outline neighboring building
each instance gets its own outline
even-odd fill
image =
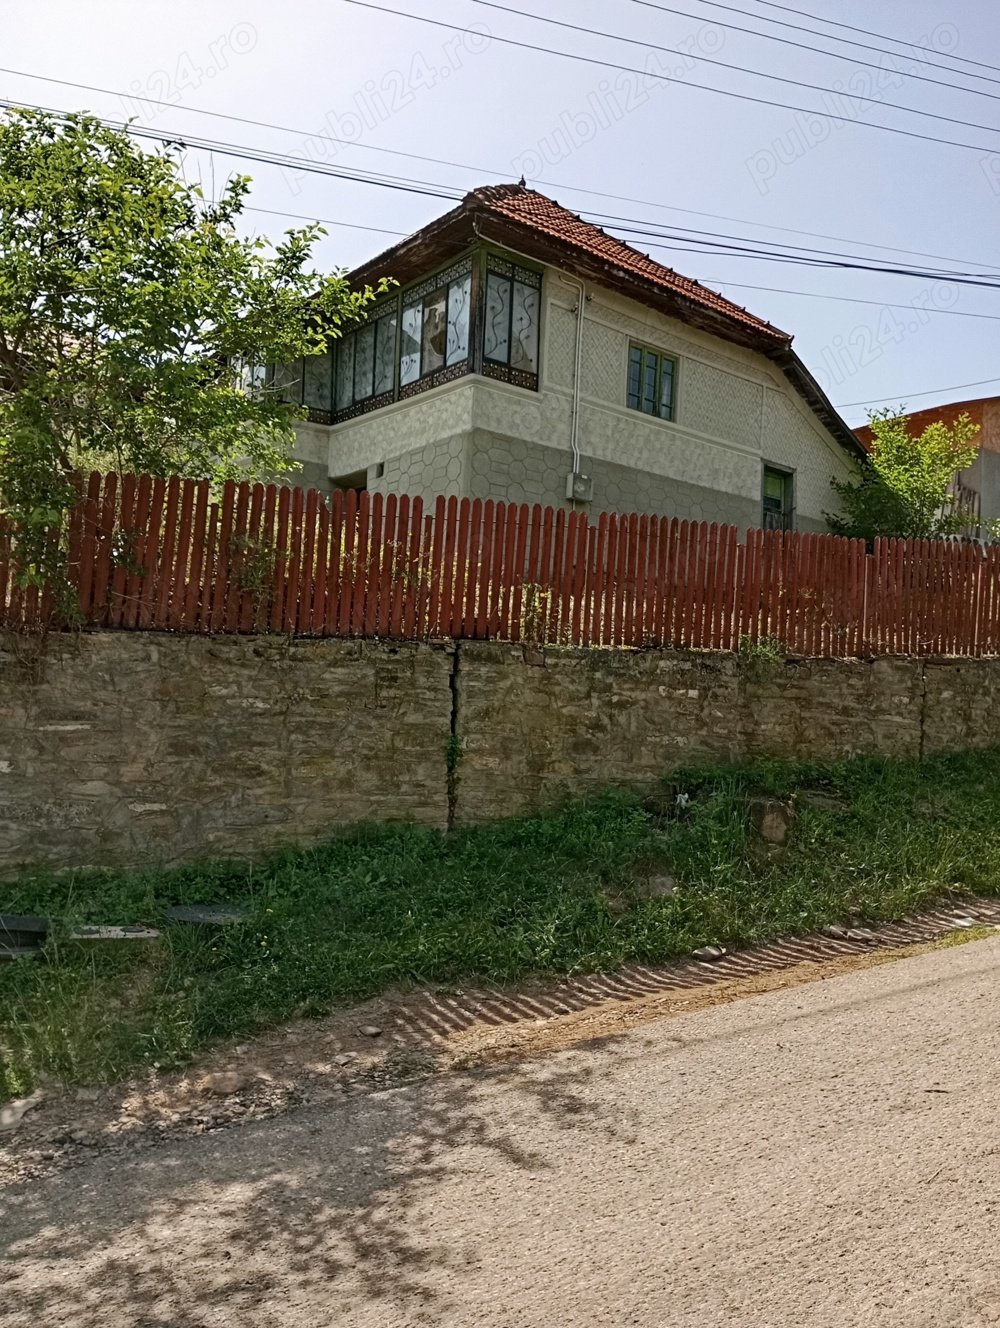
[[[1000,520],[1000,396],[949,403],[907,414],[908,430],[914,436],[919,436],[928,425],[939,422],[952,426],[959,416],[966,413],[974,423],[981,427],[975,440],[981,451],[972,467],[958,473],[954,486],[953,511],[967,512],[971,531],[982,536],[984,524]],[[854,431],[867,450],[874,439],[870,426],[863,426]]]
[[[441,494],[579,507],[589,511],[645,511],[752,526],[769,525],[823,531],[825,512],[837,506],[829,481],[849,477],[865,453],[791,348],[791,337],[691,279],[681,276],[524,186],[502,185],[474,190],[454,210],[350,274],[355,287],[392,276],[400,289],[371,308],[367,321],[335,343],[334,356],[291,367],[291,396],[310,407],[310,422],[299,428],[299,454],[308,464],[306,482],[315,482],[323,465],[332,485],[434,497]]]

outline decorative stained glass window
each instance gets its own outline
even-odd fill
[[[448,303],[446,353],[446,363],[449,367],[468,359],[469,353],[470,310],[471,298],[471,274],[467,274],[464,279],[451,285],[448,291]]]
[[[320,403],[331,400],[333,419],[344,420],[473,371],[533,389],[538,387],[540,332],[541,275],[499,255],[468,255],[452,267],[379,302],[362,323],[335,342],[333,362],[308,368],[307,402],[314,416],[327,408]]]
[[[422,302],[403,308],[402,319],[402,332],[400,350],[400,384],[405,385],[418,380],[420,376],[421,346],[421,332],[423,312]]]
[[[335,412],[339,414],[393,392],[397,314],[395,306],[387,307],[383,304],[380,311],[354,331],[347,334],[336,342]]]
[[[307,356],[304,360],[304,387],[303,400],[305,405],[313,411],[329,414],[332,407],[331,397],[332,389],[332,358],[330,350],[322,354]]]
[[[483,352],[486,359],[509,364],[510,336],[510,316],[512,299],[511,282],[495,272],[489,271],[487,279]]]
[[[468,372],[471,346],[470,331],[470,314],[473,261],[471,257],[403,294],[402,330],[399,363],[401,396]]]
[[[394,311],[376,321],[376,331],[374,390],[375,396],[394,391],[394,370],[397,315]]]
[[[375,354],[375,323],[368,323],[355,333],[354,368],[354,401],[365,400],[373,394],[373,389]]]
[[[340,340],[337,347],[335,410],[339,411],[349,408],[354,402],[354,361],[355,339],[352,334]]]
[[[539,369],[539,343],[541,275],[506,260],[492,255],[487,262],[486,286],[483,316],[483,373],[536,389]]]
[[[273,377],[273,386],[282,400],[296,404],[301,404],[302,400],[303,380],[303,361],[300,359],[288,364],[274,366]]]
[[[674,418],[676,368],[676,361],[672,358],[633,344],[629,351],[627,398],[629,407],[660,418],[669,420]]]
[[[520,281],[514,281],[513,288],[511,361],[512,367],[531,373],[538,373],[539,302],[539,290]]]
[[[447,336],[446,313],[448,298],[447,288],[442,287],[426,298],[423,307],[421,369],[421,376],[433,373],[442,368],[445,363],[446,340]]]

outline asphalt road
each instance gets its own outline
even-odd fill
[[[268,1328],[539,1327],[737,1328],[969,1328],[1000,1323],[1000,939],[984,941],[643,1026],[618,1039],[468,1074],[453,1073],[329,1107],[88,1164],[0,1195],[0,1325],[126,1328]]]

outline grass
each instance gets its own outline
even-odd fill
[[[911,764],[864,759],[833,765],[798,766],[769,762],[735,770],[702,770],[671,778],[692,800],[686,820],[648,812],[639,796],[611,793],[549,814],[445,834],[414,827],[361,829],[310,849],[283,851],[253,866],[225,861],[134,872],[31,874],[3,887],[4,910],[47,914],[59,920],[42,962],[22,961],[0,967],[0,1097],[25,1093],[38,1081],[107,1082],[145,1066],[174,1067],[214,1040],[241,1039],[292,1016],[313,1015],[401,984],[496,980],[614,968],[632,959],[655,964],[707,943],[742,946],[851,917],[873,922],[897,918],[951,892],[1000,893],[1000,748]],[[249,909],[247,922],[216,931],[175,925],[151,942],[89,943],[66,939],[75,924],[157,922],[168,903],[238,902]],[[790,844],[778,854],[765,853],[750,829],[747,802],[752,793],[791,797],[806,790],[827,794],[827,805],[801,806]],[[672,899],[648,899],[639,888],[645,876],[668,871],[681,887]]]

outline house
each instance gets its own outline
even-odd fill
[[[951,510],[968,514],[970,533],[984,535],[989,524],[1000,520],[1000,396],[948,403],[923,409],[905,416],[909,433],[916,437],[930,424],[942,422],[950,427],[964,413],[981,429],[974,441],[980,449],[976,461],[968,469],[958,472],[954,480]],[[873,435],[870,426],[862,426],[855,431],[866,450],[871,446]]]
[[[865,452],[792,348],[792,337],[695,281],[680,275],[523,185],[500,185],[473,190],[456,208],[351,273],[356,287],[392,276],[399,288],[370,308],[367,320],[335,343],[333,354],[287,370],[290,397],[309,407],[309,421],[299,427],[298,449],[307,482],[423,496],[456,495],[606,511],[642,511],[751,526],[825,530],[824,512],[836,506],[830,480],[850,477]]]

